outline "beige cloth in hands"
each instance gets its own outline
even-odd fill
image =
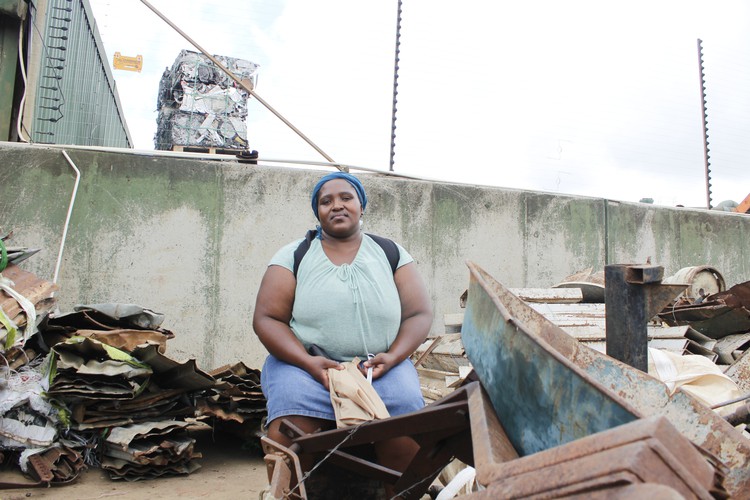
[[[358,369],[360,359],[355,357],[352,361],[343,363],[344,371],[333,368],[328,369],[330,396],[336,418],[337,429],[360,424],[364,422],[376,419],[384,419],[390,416],[382,400],[375,390]]]

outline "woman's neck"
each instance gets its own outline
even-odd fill
[[[345,238],[341,238],[333,237],[324,233],[321,241],[321,245],[324,252],[332,263],[336,265],[351,264],[357,256],[362,240],[362,233],[358,231],[354,234]]]
[[[326,244],[333,247],[338,246],[345,246],[356,245],[358,246],[361,241],[362,237],[362,231],[358,229],[350,235],[340,237],[329,234],[324,231],[323,230],[321,234],[322,236],[321,240]]]

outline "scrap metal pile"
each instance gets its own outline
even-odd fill
[[[714,414],[717,449],[742,449],[736,456],[729,454],[722,459],[735,464],[729,474],[743,476],[736,465],[746,458],[750,401],[750,282],[738,283],[727,290],[720,272],[709,266],[696,266],[682,269],[662,282],[672,284],[688,284],[687,288],[648,323],[648,374],[663,383],[670,401],[681,401],[686,421],[692,418],[686,408],[699,402],[705,408],[702,419]],[[532,326],[547,321],[560,328],[556,346],[583,365],[594,367],[600,362],[593,354],[562,341],[562,332],[576,343],[602,354],[606,349],[606,318],[604,273],[594,273],[589,269],[567,277],[557,284],[545,289],[510,289],[517,302],[524,305],[537,317],[525,316],[523,321]],[[445,314],[445,333],[425,342],[412,357],[419,372],[423,395],[428,402],[448,397],[464,385],[473,372],[461,334],[465,319],[465,313]],[[686,423],[680,424],[681,430],[698,442],[708,426],[706,422],[695,428]],[[540,467],[547,467],[543,453],[523,459],[532,464],[535,478],[540,478]],[[499,482],[497,474],[493,481],[511,488],[514,495],[524,490],[518,485],[538,483],[512,483],[523,475]],[[564,474],[571,482],[580,469],[569,462]],[[637,400],[645,398],[645,381],[642,387],[636,383]],[[460,298],[460,307],[465,309],[468,297],[467,292]],[[596,377],[602,375],[598,367],[590,373]],[[692,396],[689,401],[679,398],[683,393]],[[571,447],[574,456],[577,452],[580,443]],[[507,496],[509,491],[498,490],[499,496]],[[463,494],[477,490],[463,489]],[[465,488],[477,485],[472,481]],[[711,484],[709,474],[706,484]]]
[[[440,498],[507,498],[750,498],[750,440],[742,430],[684,391],[669,392],[665,383],[628,364],[589,348],[531,306],[544,297],[572,304],[580,301],[581,287],[574,293],[535,289],[509,290],[474,263],[469,262],[470,281],[460,325],[460,337],[450,332],[442,346],[433,338],[415,356],[415,363],[423,368],[431,358],[436,360],[434,373],[454,362],[457,369],[446,395],[419,411],[355,426],[310,434],[283,420],[279,429],[293,440],[287,448],[262,437],[269,478],[269,494],[274,498],[315,498],[316,475],[326,463],[339,478],[338,468],[389,484],[399,498],[418,499],[429,490]],[[379,443],[407,435],[420,447],[414,459],[402,471],[383,468],[372,456],[366,444]],[[455,459],[466,465],[443,488],[433,481]],[[464,347],[461,353],[447,348],[444,356],[436,356],[440,347],[449,348],[457,339]],[[634,272],[656,269],[650,266],[628,266]],[[467,366],[458,359],[469,360],[467,376],[460,373]]]
[[[650,365],[649,373],[664,381],[673,393],[680,386],[701,400],[710,406],[750,393],[750,281],[737,284],[726,290],[723,275],[711,266],[695,266],[682,269],[665,279],[663,283],[686,283],[689,287],[647,324]],[[510,290],[536,311],[582,344],[602,353],[606,350],[604,287],[604,274],[587,269],[569,276],[549,288],[518,288]],[[465,378],[471,368],[462,344],[460,332],[464,313],[445,314],[445,333],[425,342],[412,357],[419,370],[423,394],[428,401],[434,401],[456,389]],[[465,293],[460,300],[462,309],[466,301]],[[738,404],[726,406],[736,411]],[[675,361],[683,366],[674,368]],[[687,368],[691,373],[679,372]],[[707,387],[705,391],[693,388]],[[670,372],[674,381],[668,378]]]
[[[23,270],[12,261],[0,273],[0,357],[0,461],[5,469],[20,469],[26,477],[13,485],[20,487],[63,484],[75,480],[86,466],[101,467],[114,479],[132,481],[167,475],[188,474],[200,467],[196,460],[201,457],[189,432],[193,428],[233,424],[227,431],[239,433],[243,439],[259,440],[261,423],[265,416],[265,400],[260,390],[259,371],[239,364],[234,367],[223,367],[209,374],[199,369],[194,360],[180,363],[165,356],[167,341],[175,335],[161,326],[165,316],[133,304],[97,304],[76,306],[73,312],[62,314],[56,312],[55,285]]]
[[[171,68],[165,69],[160,82],[157,106],[158,111],[155,150],[170,150],[177,146],[210,147],[242,150],[247,148],[248,142],[246,125],[248,92],[240,86],[203,54],[182,49]],[[257,83],[258,65],[242,59],[216,55],[216,59],[253,90]]]

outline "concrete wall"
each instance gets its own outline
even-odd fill
[[[269,259],[280,246],[302,235],[315,224],[308,197],[314,183],[324,172],[189,158],[168,154],[102,151],[93,149],[66,149],[81,175],[60,269],[58,300],[60,311],[69,312],[75,304],[107,302],[134,303],[167,315],[163,326],[175,333],[167,354],[181,361],[194,357],[204,370],[239,361],[259,369],[266,352],[252,333],[251,320],[257,288]],[[442,333],[443,314],[460,311],[458,298],[468,285],[467,259],[475,262],[508,287],[549,287],[571,273],[590,267],[599,272],[608,263],[644,263],[648,257],[669,275],[686,266],[711,265],[720,270],[729,286],[750,279],[747,241],[750,234],[750,216],[647,205],[517,190],[421,181],[374,174],[361,174],[370,199],[365,216],[365,230],[396,239],[412,253],[430,291],[436,312],[433,333]],[[0,235],[13,231],[11,245],[43,248],[22,267],[52,281],[76,173],[58,148],[0,142]]]

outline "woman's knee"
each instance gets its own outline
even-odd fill
[[[284,446],[288,446],[291,444],[293,437],[282,431],[281,426],[282,421],[286,420],[295,427],[305,434],[309,434],[323,430],[327,430],[331,429],[335,426],[335,422],[323,419],[298,415],[288,415],[273,420],[269,425],[267,434],[270,439]]]

